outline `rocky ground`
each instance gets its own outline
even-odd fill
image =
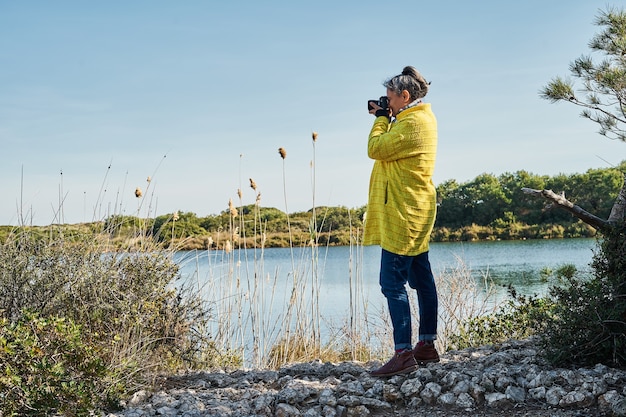
[[[600,365],[590,368],[567,369],[551,367],[542,359],[532,341],[525,340],[443,354],[440,363],[424,366],[409,374],[387,378],[372,378],[367,372],[381,364],[344,363],[336,364],[316,362],[289,365],[278,370],[240,370],[229,373],[200,372],[166,378],[160,390],[153,392],[142,391],[135,394],[122,411],[108,414],[108,417],[179,416],[191,417],[204,416],[277,416],[281,417],[296,416],[312,417],[391,416],[453,417],[468,416],[550,417],[626,416],[626,370],[619,370]]]

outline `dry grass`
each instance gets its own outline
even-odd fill
[[[450,336],[458,334],[464,323],[470,319],[482,316],[497,309],[499,303],[497,299],[494,285],[484,276],[482,283],[476,280],[461,258],[457,258],[457,264],[453,267],[443,271],[440,275],[436,276],[440,308],[439,322],[440,336],[436,344],[440,350],[445,351],[452,347],[450,343]]]

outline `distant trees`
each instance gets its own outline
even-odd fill
[[[438,211],[432,241],[573,237],[595,236],[595,230],[582,222],[569,212],[546,207],[545,201],[524,193],[522,188],[554,190],[558,194],[564,193],[574,204],[591,209],[601,217],[608,217],[622,185],[621,171],[626,171],[626,160],[615,168],[591,169],[584,173],[560,174],[554,176],[538,175],[523,171],[496,175],[484,173],[463,184],[451,179],[438,185]],[[247,247],[263,244],[267,247],[290,245],[288,224],[291,228],[291,236],[295,245],[309,244],[316,239],[318,244],[345,245],[356,242],[363,227],[363,219],[367,206],[354,208],[317,206],[314,220],[312,210],[290,213],[288,223],[286,213],[276,208],[247,205],[236,208],[236,215],[228,209],[218,214],[199,217],[195,213],[182,211],[159,216],[153,219],[141,219],[130,216],[112,216],[105,221],[104,229],[120,244],[141,234],[151,236],[159,243],[168,246],[175,244],[181,248],[221,248],[220,240],[227,239]]]
[[[603,219],[609,216],[622,184],[622,172],[626,172],[626,160],[614,168],[591,169],[584,173],[550,176],[533,174],[525,171],[496,175],[484,173],[469,181],[462,183],[452,179],[438,185],[438,211],[432,241],[456,241],[534,238],[589,237],[595,235],[595,230],[567,211],[546,207],[545,201],[524,193],[521,188],[538,189],[550,189],[559,194],[563,192],[571,202],[591,210]],[[101,224],[82,225],[94,230],[101,230],[109,236],[109,243],[115,247],[124,247],[135,238],[151,236],[155,242],[164,246],[176,244],[179,249],[220,248],[218,240],[238,238],[249,240],[247,248],[262,243],[267,247],[289,245],[287,214],[277,208],[246,205],[237,208],[237,215],[234,219],[229,209],[220,213],[201,217],[194,213],[181,211],[147,219],[124,215],[112,215]],[[363,228],[363,221],[366,205],[357,208],[321,206],[316,207],[314,222],[312,210],[290,213],[289,220],[294,245],[309,244],[312,239],[318,239],[318,244],[345,245],[356,242]],[[12,226],[0,226],[0,241],[4,241],[14,231]],[[66,236],[80,229],[80,225],[65,225],[62,231]],[[33,235],[48,233],[46,227],[34,227]]]
[[[538,175],[523,171],[496,175],[484,173],[469,181],[460,183],[452,179],[438,185],[438,211],[432,241],[443,241],[536,238],[589,237],[595,235],[595,230],[567,211],[546,207],[545,201],[525,193],[522,189],[550,189],[559,194],[563,193],[573,203],[591,210],[603,219],[608,217],[622,185],[622,172],[626,172],[626,160],[615,168],[591,169],[584,173],[560,174],[554,176]],[[344,245],[356,242],[363,227],[363,220],[367,207],[363,206],[357,208],[317,206],[314,220],[312,210],[290,213],[288,223],[286,213],[276,208],[247,205],[238,207],[236,216],[228,209],[217,214],[200,217],[192,212],[178,212],[161,215],[153,219],[142,219],[131,216],[114,215],[105,221],[103,228],[113,239],[113,245],[123,245],[125,241],[140,236],[152,236],[155,241],[166,246],[175,244],[182,249],[203,248],[222,248],[218,241],[226,239],[234,240],[249,247],[262,243],[267,247],[289,245],[288,225],[290,225],[294,245],[308,244],[316,238],[319,244]],[[9,232],[0,227],[0,237]]]
[[[505,173],[497,177],[491,174],[482,174],[467,183],[459,183],[455,180],[449,180],[437,186],[439,205],[435,227],[456,229],[473,225],[484,226],[495,226],[514,223],[525,225],[536,225],[561,224],[565,226],[578,222],[570,213],[545,207],[545,202],[523,192],[522,188],[551,189],[558,193],[564,193],[573,202],[584,207],[592,208],[600,216],[608,217],[622,184],[622,175],[620,170],[626,171],[626,160],[615,169],[590,169],[586,173],[566,175],[560,174],[553,177],[536,175],[525,171],[520,171],[513,173]]]

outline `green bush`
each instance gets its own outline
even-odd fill
[[[460,329],[459,334],[451,337],[451,347],[462,348],[503,341],[510,338],[519,339],[534,335],[538,336],[540,343],[545,350],[547,358],[556,365],[592,366],[598,363],[616,367],[626,367],[626,224],[622,224],[605,233],[599,240],[599,246],[591,264],[593,273],[591,277],[582,275],[571,265],[562,265],[554,271],[545,268],[542,273],[544,280],[554,274],[558,279],[558,283],[549,287],[549,296],[541,298],[520,296],[511,288],[509,301],[495,313],[469,319]]]
[[[48,391],[45,404],[63,400],[69,394],[64,390],[75,390],[77,407],[89,398],[87,392],[96,388],[92,395],[101,395],[97,385],[115,375],[107,393],[120,398],[137,389],[150,385],[157,373],[202,366],[215,361],[206,332],[209,311],[199,294],[190,287],[172,287],[178,276],[178,265],[172,261],[171,254],[147,245],[145,251],[107,252],[99,242],[102,236],[95,234],[75,235],[71,240],[59,235],[51,238],[33,238],[29,231],[17,232],[0,246],[0,318],[5,329],[27,330],[24,317],[41,327],[47,339],[60,341],[60,348],[52,342],[34,346],[35,351],[16,347],[14,360],[25,365],[31,362],[35,353],[41,356],[40,366],[51,365],[49,370],[43,369],[35,381],[31,375],[28,381]],[[76,355],[94,355],[93,359],[62,358],[76,348]],[[27,346],[31,336],[26,332],[25,340],[9,342],[14,346]],[[91,363],[84,372],[79,372],[69,364]],[[18,384],[26,374],[20,370],[12,384]],[[24,316],[24,311],[37,311],[37,317]],[[72,373],[72,383],[66,381],[65,372]],[[21,393],[38,399],[40,394]],[[81,329],[77,329],[72,323],[80,323]],[[0,414],[11,412],[7,407]]]
[[[610,366],[622,367],[626,365],[626,225],[622,224],[602,236],[599,243],[599,250],[594,255],[592,266],[594,276],[590,279],[579,278],[571,274],[563,274],[565,285],[554,286],[550,290],[550,297],[554,300],[553,309],[536,316],[536,327],[541,328],[542,341],[548,353],[548,359],[557,364],[593,365],[597,363],[603,363]]]
[[[509,299],[493,313],[471,318],[463,323],[457,334],[450,336],[450,347],[454,349],[461,349],[503,342],[509,339],[523,339],[534,335],[537,329],[536,318],[539,312],[549,312],[553,304],[547,299],[534,296],[526,296],[517,294],[513,287],[509,287]]]
[[[71,321],[59,317],[43,318],[34,313],[26,312],[18,321],[11,323],[6,319],[0,319],[0,400],[0,409],[4,416],[61,414],[67,416],[76,416],[85,415],[96,407],[110,405],[114,387],[109,369],[97,350],[94,346],[84,342],[80,328]]]

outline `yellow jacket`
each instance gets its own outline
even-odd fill
[[[429,251],[429,241],[436,214],[436,191],[432,178],[435,162],[437,143],[437,122],[429,104],[423,103],[403,111],[396,116],[396,120],[392,123],[385,117],[377,117],[370,133],[368,143],[368,156],[375,160],[370,179],[368,204],[365,222],[364,245],[378,244],[384,249],[395,254],[413,256]]]

